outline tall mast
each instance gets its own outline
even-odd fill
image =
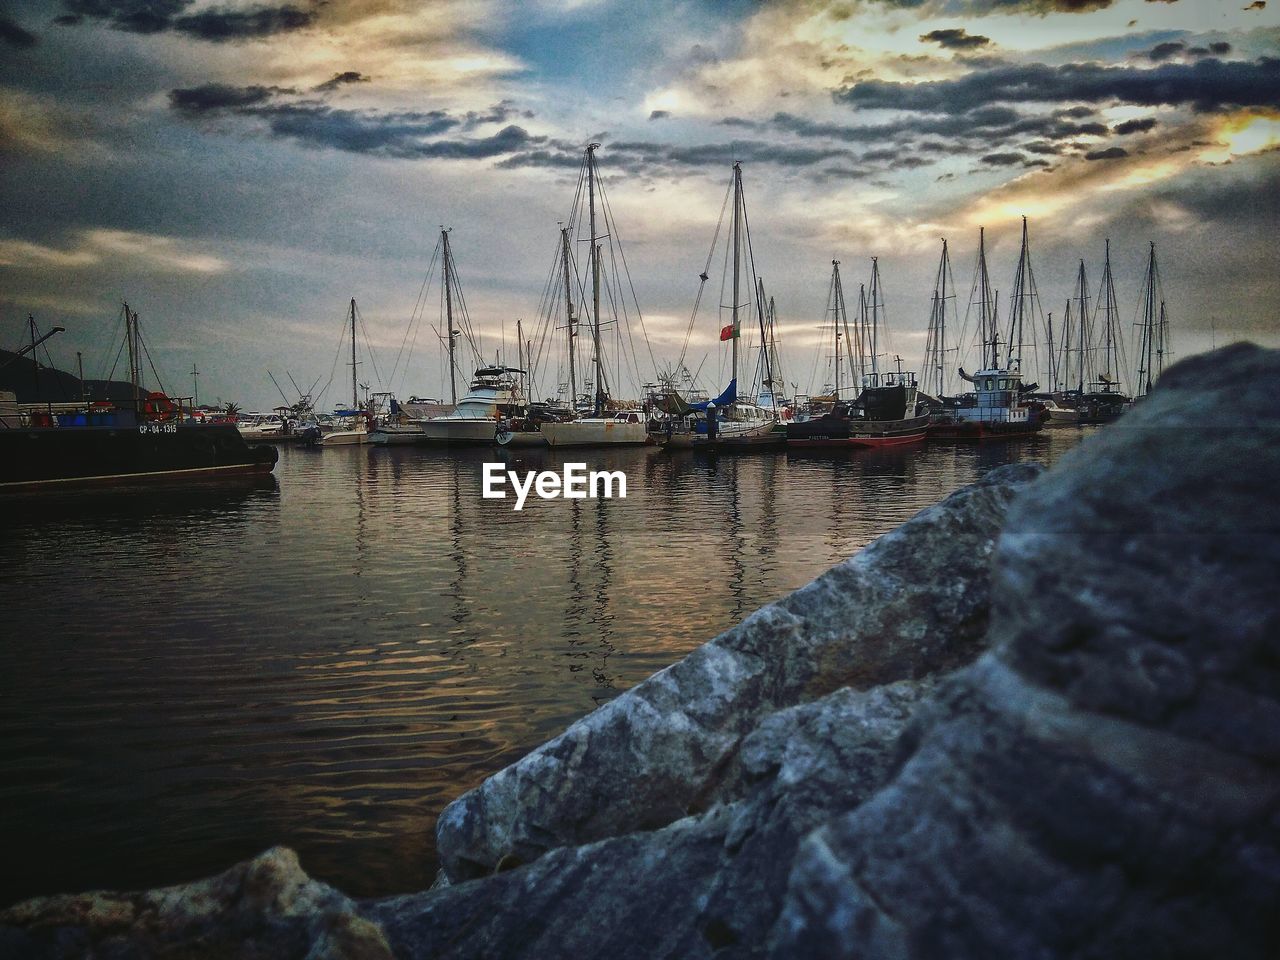
[[[1047,326],[1048,348],[1050,380],[1050,392],[1056,392],[1058,388],[1057,377],[1057,370],[1055,362],[1053,331],[1052,312],[1049,312],[1047,316]]]
[[[30,349],[32,362],[33,382],[34,389],[33,402],[39,402],[39,365],[35,351],[37,346],[36,326],[33,315],[29,314],[28,320],[30,339]]]
[[[756,311],[759,324],[761,339],[762,388],[769,391],[772,404],[774,397],[774,365],[776,358],[772,353],[772,316],[766,305],[765,289],[762,278],[757,277],[756,290]]]
[[[838,401],[840,397],[841,341],[841,312],[840,308],[842,300],[841,281],[839,271],[839,261],[833,258],[832,295],[832,304],[834,343],[834,396]]]
[[[136,336],[137,317],[125,301],[123,306],[125,321],[125,335],[129,355],[130,381],[132,386],[134,410],[140,411],[139,403],[140,399],[139,368],[137,355],[138,347]]]
[[[1137,379],[1135,386],[1138,395],[1143,396],[1150,393],[1153,381],[1152,375],[1155,359],[1156,346],[1154,342],[1157,320],[1157,295],[1155,245],[1153,240],[1150,244],[1150,251],[1143,296],[1143,321],[1141,329],[1141,339],[1138,362]]]
[[[352,410],[359,410],[359,402],[357,378],[356,331],[356,306],[354,298],[350,299],[350,305],[352,385]]]
[[[923,365],[923,386],[934,391],[939,398],[945,394],[946,330],[946,303],[951,296],[947,287],[950,271],[948,242],[942,238],[942,247],[931,305],[930,317],[926,340],[925,357]]]
[[[859,284],[859,332],[858,339],[859,361],[859,373],[860,377],[865,374],[869,340],[868,321],[868,308],[865,284]]]
[[[522,320],[517,317],[517,366],[520,370],[521,382],[524,387],[524,394],[526,402],[529,398],[529,394],[527,388],[524,358],[524,345],[522,329]]]
[[[945,320],[947,296],[946,286],[948,275],[950,271],[948,245],[947,239],[942,238],[942,252],[940,266],[940,285],[938,324],[938,391],[937,395],[940,400],[944,394],[945,378],[946,336],[946,325]]]
[[[452,261],[448,235],[449,231],[442,227],[441,231],[443,250],[443,283],[445,295],[449,361],[451,405],[457,406],[456,386],[456,332],[454,328],[452,309],[452,287],[453,283],[451,267]]]
[[[1062,340],[1060,352],[1059,372],[1060,386],[1062,390],[1071,390],[1070,371],[1070,356],[1073,319],[1072,314],[1072,300],[1068,297],[1065,307],[1062,329]]]
[[[1118,385],[1118,372],[1116,364],[1117,345],[1115,328],[1117,308],[1110,259],[1110,242],[1108,237],[1105,242],[1105,255],[1100,302],[1095,307],[1104,310],[1104,351],[1105,373],[1112,382],[1104,385],[1104,390]]]
[[[878,374],[878,328],[880,324],[879,308],[882,304],[882,296],[880,290],[878,266],[878,257],[872,257],[873,270],[872,271],[870,297],[871,321],[870,338],[870,360],[872,376]]]
[[[1168,326],[1165,301],[1161,298],[1159,310],[1159,336],[1158,341],[1156,374],[1157,378],[1162,377],[1165,358],[1168,346]]]
[[[570,263],[569,227],[561,227],[562,249],[562,263],[565,292],[566,318],[568,343],[570,388],[569,405],[571,411],[575,411],[577,400],[575,326],[572,293]]]
[[[999,367],[998,346],[998,335],[995,316],[992,310],[992,300],[988,269],[985,253],[985,228],[980,226],[979,267],[979,290],[980,324],[983,343],[983,365],[990,369],[995,369]]]
[[[739,360],[739,332],[740,270],[740,241],[742,194],[741,173],[740,163],[735,162],[733,166],[734,184],[734,216],[732,228],[733,264],[732,337],[731,383],[737,379]]]
[[[596,230],[595,185],[596,176],[595,159],[595,150],[599,147],[599,143],[591,143],[587,149],[590,240],[591,248],[591,265],[593,296],[593,317],[592,328],[595,359],[595,413],[598,417],[603,411],[605,399],[604,377],[600,330],[600,269]]]
[[[1079,328],[1077,339],[1078,361],[1078,389],[1082,391],[1087,381],[1091,379],[1093,338],[1088,307],[1088,285],[1085,261],[1080,259],[1077,281],[1077,321]]]
[[[1021,372],[1023,364],[1023,352],[1026,321],[1029,305],[1036,296],[1034,278],[1030,261],[1027,217],[1022,216],[1022,234],[1020,255],[1014,281],[1014,289],[1011,299],[1011,310],[1007,348],[1007,367]],[[1033,340],[1036,335],[1033,322]]]

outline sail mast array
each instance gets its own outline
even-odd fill
[[[566,404],[572,412],[589,412],[596,417],[602,415],[614,399],[614,390],[628,374],[638,387],[642,380],[631,318],[632,309],[648,348],[648,338],[604,181],[600,176],[597,153],[600,144],[592,142],[585,148],[568,218],[560,223],[554,255],[542,293],[532,347],[526,354],[529,382],[535,385],[545,362],[556,371],[557,395],[567,393]],[[588,324],[591,353],[584,358],[578,344],[580,324]],[[588,278],[579,273],[579,260],[574,251],[574,242],[589,244],[585,268]],[[565,330],[563,341],[556,333]]]
[[[1007,339],[1006,369],[1024,373],[1024,352],[1026,329],[1030,326],[1032,347],[1035,351],[1036,336],[1043,323],[1036,324],[1037,315],[1040,311],[1040,304],[1030,258],[1028,224],[1025,215],[1022,219],[1022,231],[1020,255],[1014,278],[1014,289],[1011,296],[1009,324]]]
[[[1168,330],[1166,308],[1156,256],[1155,244],[1152,240],[1141,299],[1142,319],[1139,323],[1139,347],[1135,377],[1136,396],[1145,396],[1150,393],[1155,381],[1162,375],[1166,359],[1169,354]]]
[[[955,300],[954,281],[949,256],[948,240],[942,238],[942,247],[931,304],[929,324],[926,336],[925,357],[922,366],[925,387],[932,391],[935,397],[940,398],[946,395],[949,379],[947,373],[947,354],[955,349],[948,347],[947,332],[947,303]]]
[[[1120,372],[1126,365],[1124,354],[1122,334],[1119,325],[1119,317],[1110,257],[1110,238],[1105,241],[1104,267],[1100,290],[1095,304],[1094,323],[1096,328],[1099,312],[1103,314],[1101,336],[1104,368],[1099,376],[1103,392],[1119,392],[1120,382]]]

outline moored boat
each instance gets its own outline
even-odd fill
[[[24,492],[125,482],[202,480],[271,472],[279,456],[271,446],[250,446],[232,423],[207,423],[194,417],[183,399],[172,399],[162,392],[144,389],[141,382],[142,345],[137,316],[126,303],[123,307],[133,398],[125,401],[60,404],[56,413],[52,404],[27,404],[24,412],[11,393],[0,398],[0,492]]]

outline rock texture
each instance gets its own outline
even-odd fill
[[[1280,523],[1273,506],[1280,477],[1280,360],[1275,353],[1240,346],[1172,368],[1157,393],[1029,488],[1013,508],[994,561],[992,652],[948,681],[912,727],[904,766],[873,799],[808,837],[792,871],[787,903],[770,942],[775,957],[1274,957],[1280,940]]]
[[[302,874],[290,852],[278,850],[202,883],[143,894],[95,894],[30,901],[0,913],[0,956],[198,957],[667,958],[1070,958],[1275,957],[1280,935],[1280,545],[1274,490],[1280,487],[1280,354],[1242,345],[1174,366],[1153,395],[1038,479],[1007,470],[927,511],[854,558],[589,717],[455,805],[440,828],[454,882],[419,894],[357,904]]]
[[[455,801],[438,819],[437,847],[446,875],[454,882],[534,860],[548,851],[665,825],[727,798],[739,742],[769,713],[850,685],[863,688],[946,670],[973,659],[982,647],[987,625],[989,557],[1007,507],[1017,490],[1039,473],[1036,465],[1003,467],[923,512],[803,588],[772,605],[572,725],[565,732]]]
[[[893,745],[929,683],[905,681],[862,693],[844,689],[816,702],[778,712],[747,737],[742,749],[741,799],[659,829],[551,852],[523,868],[424,894],[393,899],[369,906],[368,912],[405,956],[440,958],[605,956],[705,958],[759,949],[781,907],[790,864],[802,838],[813,829],[866,798],[890,768]]]
[[[139,893],[92,893],[41,898],[16,905],[0,913],[0,956],[7,958],[125,958],[178,957],[191,959],[235,957],[250,960],[390,960],[394,956],[379,927],[358,913],[354,903],[337,891],[304,875],[292,850],[274,848],[219,875],[200,882]]]

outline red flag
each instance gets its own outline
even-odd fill
[[[723,342],[733,339],[737,334],[732,323],[723,327],[720,332],[720,341]]]

